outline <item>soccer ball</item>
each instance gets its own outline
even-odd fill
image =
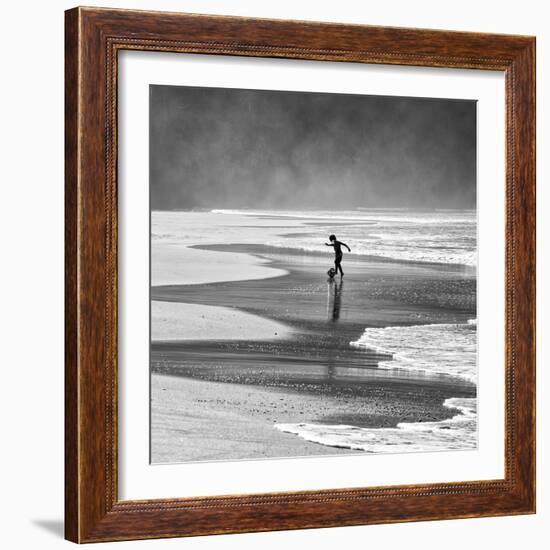
[[[335,268],[331,268],[327,271],[327,275],[332,279],[336,274],[337,273]]]

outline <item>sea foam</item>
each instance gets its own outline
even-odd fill
[[[375,453],[423,452],[436,451],[469,450],[477,448],[477,402],[475,398],[449,398],[444,403],[445,407],[459,410],[457,414],[446,420],[435,422],[401,422],[394,428],[366,428],[348,425],[329,425],[308,423],[288,424],[275,424],[275,428],[283,432],[294,434],[308,441],[329,446]]]
[[[393,358],[378,363],[378,368],[387,369],[397,369],[409,371],[419,371],[431,374],[440,374],[457,377],[464,379],[475,384],[477,380],[477,321],[473,319],[463,324],[435,324],[408,326],[393,326],[382,328],[367,328],[357,341],[350,342],[351,346],[389,355]]]

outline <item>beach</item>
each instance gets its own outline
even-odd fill
[[[152,374],[152,458],[154,463],[167,463],[181,461],[205,461],[226,460],[230,457],[238,459],[258,459],[358,453],[352,449],[321,445],[275,429],[275,425],[298,421],[310,422],[315,420],[377,428],[395,426],[398,421],[423,419],[428,422],[452,416],[441,404],[451,392],[434,385],[419,392],[417,385],[398,380],[392,381],[363,383],[359,392],[356,387],[343,384],[326,384],[288,379],[282,384],[263,387],[259,382],[236,377],[237,382],[222,382],[178,375]]]
[[[328,282],[326,272],[332,261],[331,251],[323,248],[326,229],[334,227],[339,231],[369,231],[369,221],[362,215],[352,219],[330,219],[272,214],[153,212],[152,269],[151,420],[151,454],[153,463],[193,461],[256,459],[365,452],[405,452],[409,450],[469,449],[475,444],[475,371],[469,362],[465,367],[454,357],[460,351],[471,363],[475,342],[476,292],[475,269],[466,265],[424,261],[432,253],[428,247],[418,261],[358,253],[344,256],[345,278]],[[448,346],[441,368],[426,355],[434,338]],[[319,250],[308,246],[308,239],[319,230]],[[451,347],[460,340],[461,350]],[[406,341],[407,348],[395,350]]]

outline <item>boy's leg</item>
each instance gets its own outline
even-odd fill
[[[342,277],[344,275],[344,273],[341,266],[341,258],[337,258],[335,261],[336,272],[338,273],[338,270],[340,273]]]

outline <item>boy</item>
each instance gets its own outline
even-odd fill
[[[343,277],[344,273],[341,266],[341,262],[343,257],[343,253],[341,247],[344,246],[350,253],[351,250],[346,244],[337,240],[334,234],[329,236],[330,243],[325,243],[326,246],[331,246],[334,248],[335,256],[335,269],[337,274],[340,270],[340,276]]]

